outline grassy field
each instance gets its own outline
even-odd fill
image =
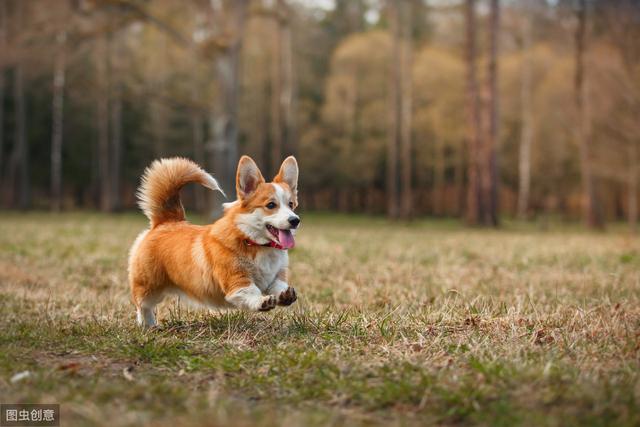
[[[292,254],[292,283],[300,295],[296,305],[266,313],[209,312],[167,300],[159,310],[160,329],[145,332],[136,327],[126,281],[126,256],[129,245],[146,223],[142,215],[105,216],[92,214],[63,215],[0,213],[0,401],[62,403],[62,426],[83,425],[309,426],[322,425],[484,425],[569,426],[640,425],[640,241],[618,231],[594,235],[566,227],[544,231],[510,225],[499,231],[467,230],[451,222],[417,222],[408,226],[392,225],[381,219],[307,215]],[[29,377],[12,382],[13,375],[29,370]]]

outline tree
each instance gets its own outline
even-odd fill
[[[413,197],[412,190],[412,113],[412,57],[413,35],[412,33],[413,1],[404,1],[399,4],[399,14],[401,18],[403,33],[403,39],[401,42],[401,83],[399,88],[401,93],[400,130],[400,178],[401,200],[400,217],[407,220],[412,214],[412,201]]]
[[[108,34],[103,33],[98,36],[96,41],[95,58],[97,77],[97,103],[96,114],[98,146],[98,166],[99,188],[99,206],[102,211],[111,211],[113,207],[110,173],[110,160],[111,156],[109,134],[109,80],[108,65],[109,47]]]
[[[466,75],[466,95],[468,159],[468,179],[466,220],[471,225],[478,225],[484,218],[483,199],[481,195],[482,163],[481,157],[482,153],[481,146],[482,142],[480,134],[481,130],[481,115],[478,88],[476,64],[477,60],[477,47],[475,0],[466,0],[465,7],[466,36],[465,45]]]
[[[412,197],[411,192],[411,95],[411,25],[411,1],[388,1],[390,27],[392,38],[392,57],[389,90],[389,132],[387,152],[387,215],[394,219],[399,218],[408,219],[411,214]]]
[[[520,138],[519,155],[519,178],[517,210],[519,219],[526,219],[529,205],[529,199],[531,183],[531,150],[533,141],[533,137],[532,86],[532,60],[531,56],[532,36],[532,26],[530,12],[529,8],[524,8],[523,12],[522,27],[522,50],[523,58],[521,68],[521,114],[522,122]]]
[[[480,95],[478,87],[477,66],[477,45],[475,0],[467,0],[465,10],[466,32],[467,101],[467,118],[469,153],[468,168],[467,222],[472,225],[498,226],[498,206],[497,163],[496,148],[498,136],[498,96],[497,92],[498,74],[498,40],[500,16],[499,0],[491,0],[489,22],[489,55],[487,63],[487,76]]]
[[[273,27],[273,44],[271,59],[271,157],[270,173],[275,175],[279,169],[283,157],[292,151],[293,116],[292,112],[293,84],[292,47],[290,21],[291,10],[284,0],[278,0],[272,13]]]
[[[248,0],[238,0],[228,3],[226,7],[222,2],[211,2],[212,10],[214,16],[213,31],[221,38],[218,42],[219,49],[215,56],[214,63],[218,86],[217,95],[210,116],[210,137],[209,148],[213,169],[220,178],[219,180],[227,196],[234,197],[235,169],[238,159],[238,125],[237,121],[239,90],[239,78],[241,71],[240,55],[244,34],[245,20],[248,4]],[[215,213],[220,214],[220,209],[217,205],[213,207]]]
[[[500,5],[499,0],[490,0],[489,37],[489,55],[486,86],[486,99],[485,110],[486,119],[483,147],[485,151],[483,160],[484,166],[483,176],[484,188],[484,225],[498,226],[498,171],[496,149],[499,134],[498,81],[498,49],[500,25]]]
[[[4,149],[5,144],[4,135],[4,117],[5,111],[4,107],[5,89],[5,70],[4,66],[0,66],[0,188],[2,187],[4,174]],[[7,47],[7,20],[6,1],[0,0],[0,50],[6,51]],[[0,191],[0,201],[1,203],[2,194]]]
[[[603,228],[604,224],[600,203],[597,192],[595,179],[592,168],[591,147],[591,125],[589,113],[589,100],[586,77],[585,55],[587,39],[587,0],[579,0],[576,12],[577,23],[575,33],[575,65],[574,88],[574,99],[576,110],[578,115],[577,136],[579,147],[582,185],[583,189],[583,214],[586,225],[590,228]]]
[[[121,166],[123,154],[122,117],[124,84],[121,76],[124,72],[122,63],[124,55],[123,42],[117,33],[114,33],[110,44],[108,53],[110,72],[112,76],[112,83],[110,93],[109,105],[110,115],[110,149],[109,168],[111,199],[112,209],[117,210],[121,209],[120,185],[121,173]]]
[[[63,124],[64,118],[63,114],[66,66],[66,44],[67,34],[65,30],[60,30],[56,36],[56,40],[58,45],[54,63],[53,82],[52,128],[51,163],[51,207],[53,211],[60,211],[62,203],[62,156],[63,134]]]
[[[31,204],[29,161],[29,149],[26,131],[26,103],[24,89],[24,67],[22,58],[18,58],[16,62],[14,73],[15,126],[15,158],[17,166],[18,188],[18,205],[20,209],[27,209]],[[15,21],[18,26],[24,25],[24,4],[21,2],[17,2],[15,12]]]

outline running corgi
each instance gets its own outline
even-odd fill
[[[272,182],[266,182],[255,162],[247,155],[239,160],[236,177],[237,201],[224,204],[224,216],[212,224],[200,226],[187,223],[178,191],[187,183],[196,182],[212,190],[222,191],[215,179],[190,160],[183,158],[176,158],[156,160],[145,170],[138,193],[139,205],[150,221],[150,228],[139,235],[130,249],[129,260],[129,281],[139,324],[146,327],[156,325],[154,308],[167,295],[176,294],[210,307],[231,306],[252,311],[269,311],[277,305],[288,306],[297,300],[296,290],[288,285],[288,251],[295,246],[294,236],[301,219],[294,211],[297,206],[298,165],[293,155],[285,159]]]

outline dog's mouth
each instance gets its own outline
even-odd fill
[[[267,223],[266,228],[273,237],[278,244],[284,249],[292,249],[295,245],[295,241],[291,230],[286,229],[279,229]]]

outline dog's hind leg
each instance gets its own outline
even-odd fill
[[[141,288],[133,287],[133,297],[136,307],[138,324],[143,327],[152,327],[157,324],[154,310],[157,304],[161,302],[164,297],[163,292],[157,290],[153,293],[147,292],[135,292]]]

